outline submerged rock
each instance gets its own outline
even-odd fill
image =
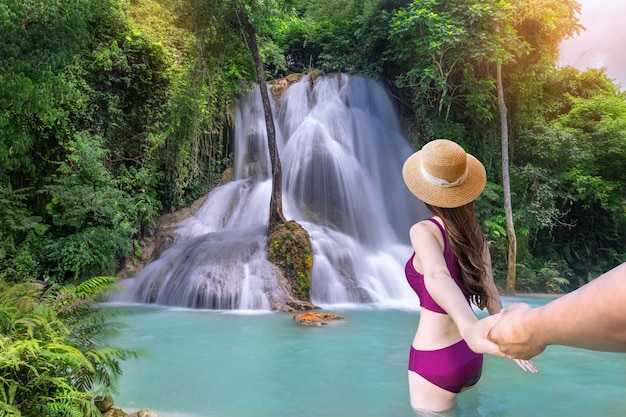
[[[303,325],[314,326],[322,326],[334,321],[347,319],[343,316],[332,313],[323,313],[313,312],[309,311],[309,312],[302,313],[294,315],[294,320]]]

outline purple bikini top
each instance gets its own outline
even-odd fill
[[[434,300],[428,292],[425,285],[423,274],[416,271],[413,265],[413,261],[415,253],[412,254],[405,267],[405,272],[408,283],[416,293],[420,300],[420,306],[425,309],[438,313],[447,314]],[[469,304],[470,294],[465,285],[463,284],[461,270],[456,256],[449,247],[446,234],[444,228],[440,225],[438,221],[433,218],[428,218],[428,220],[436,224],[442,233],[444,244],[444,250],[443,252],[445,261],[450,274],[459,288],[460,288]]]

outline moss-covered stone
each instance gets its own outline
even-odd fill
[[[312,275],[313,255],[312,247],[309,234],[301,225],[294,221],[289,221],[276,227],[271,232],[268,239],[268,260],[281,269],[290,283],[294,297],[303,301],[310,301],[311,275]]]

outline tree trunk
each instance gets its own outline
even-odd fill
[[[507,110],[504,98],[504,94],[502,80],[501,64],[497,63],[497,80],[498,102],[500,114],[501,127],[502,163],[502,172],[504,195],[504,203],[508,243],[508,258],[507,275],[505,293],[511,295],[515,293],[516,275],[516,252],[517,248],[516,241],[516,237],[513,220],[511,197],[509,167],[508,142],[508,123]]]
[[[240,9],[238,14],[248,35],[250,43],[250,48],[254,59],[256,70],[265,116],[268,146],[272,170],[272,192],[270,202],[268,229],[268,234],[272,232],[277,226],[286,222],[282,209],[282,170],[277,148],[275,128],[271,107],[269,95],[267,91],[267,85],[264,73],[264,69],[261,57],[258,48],[255,30],[250,23],[244,10]]]

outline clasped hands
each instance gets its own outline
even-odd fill
[[[513,359],[522,369],[535,373],[537,369],[530,359],[543,351],[545,347],[535,342],[532,338],[526,322],[526,315],[532,308],[526,303],[516,303],[510,305],[497,314],[491,315],[476,322],[472,325],[471,334],[468,343],[473,350],[479,353],[486,353],[505,358]]]

